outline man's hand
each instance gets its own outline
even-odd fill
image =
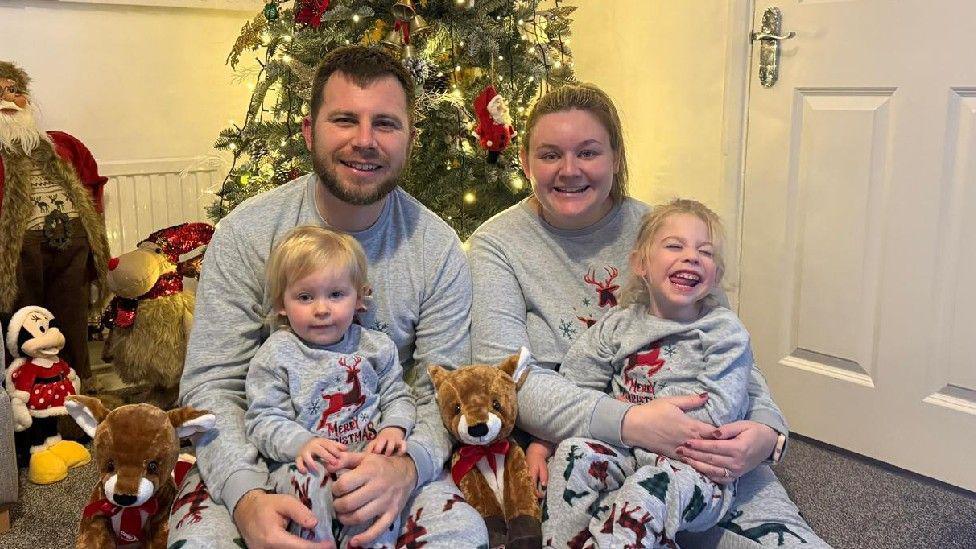
[[[298,499],[290,495],[268,494],[261,490],[253,490],[248,492],[238,501],[233,514],[234,521],[249,549],[279,548],[290,549],[335,549],[335,545],[332,541],[312,542],[291,534],[286,530],[290,520],[306,528],[312,528],[317,524],[317,520],[309,509],[304,506]]]
[[[413,491],[417,480],[417,472],[413,461],[407,456],[389,457],[377,454],[349,452],[341,457],[337,466],[328,465],[329,473],[342,469],[350,469],[333,482],[334,509],[340,522],[347,525],[373,522],[369,528],[350,539],[350,546],[365,546],[374,540],[394,522]]]
[[[670,397],[662,397],[629,409],[624,416],[621,431],[622,441],[629,446],[639,447],[652,452],[678,459],[676,449],[690,439],[701,438],[704,434],[714,431],[715,427],[687,416],[684,412],[704,405],[707,400],[707,392],[700,395],[686,395]]]
[[[677,449],[680,459],[715,482],[722,484],[729,483],[752,470],[762,462],[770,457],[775,448],[778,436],[776,431],[763,424],[747,420],[741,420],[720,427],[703,434],[700,438],[689,440]]]
[[[545,493],[548,483],[548,465],[547,460],[551,457],[554,452],[554,445],[546,441],[538,440],[533,440],[528,446],[525,451],[526,463],[532,483],[535,488],[536,494],[539,499],[545,498]]]

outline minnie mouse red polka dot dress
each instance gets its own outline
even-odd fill
[[[25,363],[12,373],[11,379],[18,390],[28,392],[30,396],[27,406],[32,414],[53,408],[63,408],[66,396],[75,394],[75,389],[69,377],[70,369],[66,361],[60,360],[49,367],[42,366],[31,360]]]

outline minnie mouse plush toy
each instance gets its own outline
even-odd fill
[[[29,480],[37,484],[50,484],[64,479],[69,469],[87,464],[91,458],[89,452],[77,442],[63,440],[58,433],[58,416],[68,415],[65,405],[65,397],[79,393],[80,381],[74,370],[58,356],[65,344],[65,338],[53,323],[54,317],[47,309],[37,306],[27,306],[16,311],[10,321],[6,335],[7,350],[14,359],[5,374],[6,389],[11,399],[16,432],[25,432],[25,441],[30,445]]]

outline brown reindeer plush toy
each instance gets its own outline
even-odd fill
[[[507,548],[541,547],[541,512],[527,467],[523,450],[510,435],[514,427],[517,414],[517,388],[524,378],[525,366],[530,356],[524,347],[522,354],[510,357],[499,365],[473,365],[451,371],[435,366],[429,367],[444,425],[460,444],[452,455],[451,470],[453,478],[468,502],[484,517],[489,533],[490,546],[495,547],[503,545]]]
[[[165,412],[150,404],[136,404],[121,406],[109,412],[97,398],[71,395],[66,403],[69,413],[94,440],[94,451],[100,479],[82,514],[76,548],[144,547],[165,549],[168,535],[168,514],[176,493],[176,486],[172,475],[179,456],[179,439],[214,428],[215,417],[208,412],[184,407]]]

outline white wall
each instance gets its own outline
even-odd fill
[[[723,217],[731,238],[729,284],[734,287],[737,258],[735,251],[739,208],[738,185],[734,178],[737,162],[739,135],[727,135],[726,116],[738,116],[741,102],[727,107],[727,72],[730,17],[743,17],[743,2],[724,0],[669,1],[663,0],[575,0],[578,8],[574,14],[572,47],[578,79],[598,84],[613,98],[622,118],[629,160],[631,195],[653,204],[678,196],[700,199]]]
[[[213,153],[212,143],[231,117],[241,120],[249,93],[243,84],[232,82],[233,72],[223,63],[244,22],[257,12],[143,7],[103,4],[85,4],[40,0],[3,2],[0,6],[0,59],[15,61],[32,76],[33,98],[42,110],[44,128],[62,129],[82,139],[101,163],[166,158],[190,158]]]

